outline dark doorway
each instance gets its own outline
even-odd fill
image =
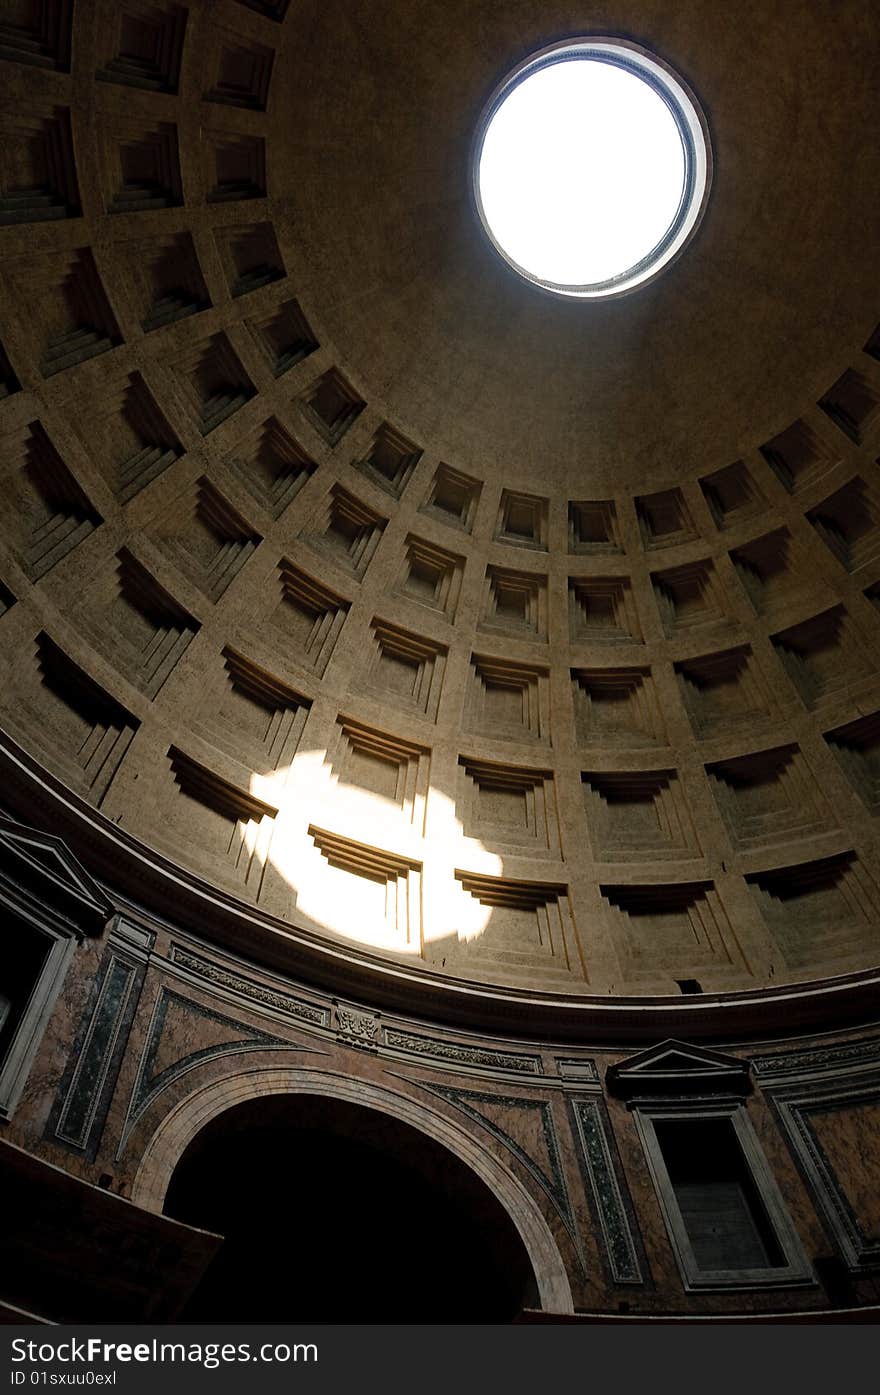
[[[187,1148],[173,1175],[165,1205],[166,1215],[224,1235],[225,1243],[181,1314],[180,1321],[426,1323],[511,1321],[524,1306],[539,1307],[534,1277],[525,1249],[509,1217],[483,1182],[452,1154],[419,1131],[373,1110],[314,1096],[276,1096],[237,1105],[210,1123]]]

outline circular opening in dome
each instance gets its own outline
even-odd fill
[[[558,45],[533,56],[511,73],[493,94],[479,123],[473,173],[477,208],[491,242],[504,259],[525,278],[553,292],[573,297],[592,298],[622,294],[652,278],[678,255],[700,221],[708,195],[711,165],[705,122],[687,86],[654,56],[616,39],[591,39]]]

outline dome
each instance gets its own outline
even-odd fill
[[[61,858],[67,895],[117,929],[86,941],[16,1068],[12,1142],[92,1183],[101,1174],[157,1216],[183,1146],[195,1172],[210,1148],[188,1133],[161,1176],[160,1110],[184,1100],[183,1074],[157,1086],[172,1059],[106,1045],[104,1082],[127,1099],[112,1165],[87,1120],[72,1144],[60,1124],[111,962],[151,979],[153,955],[197,993],[204,1052],[230,1002],[311,1023],[359,1061],[429,1058],[469,1072],[557,1072],[591,1042],[611,1067],[671,1037],[710,1052],[676,1071],[709,1070],[713,1050],[747,1056],[786,1032],[831,1033],[840,1051],[875,1010],[880,887],[875,826],[880,745],[880,155],[874,135],[879,28],[870,6],[739,5],[721,24],[717,7],[628,0],[584,14],[566,0],[449,0],[441,6],[261,0],[34,2],[0,25],[5,163],[0,212],[0,463],[0,636],[4,846],[51,903],[46,859]],[[605,299],[563,297],[518,275],[487,238],[474,197],[473,162],[482,113],[505,79],[538,53],[594,35],[644,55],[683,84],[705,122],[709,190],[684,244],[649,280]],[[805,1283],[796,1237],[779,1219],[761,1264]],[[524,1306],[608,1307],[610,1294],[573,1300],[551,1265]],[[24,1085],[38,1048],[57,1072],[51,1143],[39,1142],[51,1103]],[[655,1125],[648,1147],[676,1197],[678,1154]],[[334,1137],[358,1100],[341,1098],[319,1126]],[[287,1064],[273,1075],[280,1093],[312,1090]],[[585,1096],[572,1106],[576,1147],[586,1148]],[[556,1207],[575,1254],[583,1218]],[[505,1191],[488,1161],[480,1175],[497,1197]],[[636,1087],[624,1068],[616,1110]],[[268,1051],[269,1020],[248,1049]],[[534,1220],[531,1266],[546,1237]],[[394,1128],[422,1127],[405,1109]]]

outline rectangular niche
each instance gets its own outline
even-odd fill
[[[666,732],[650,668],[644,667],[584,670],[572,668],[571,673],[577,739],[580,744],[612,745],[619,748],[641,749],[666,744]]]
[[[812,709],[843,694],[853,685],[871,676],[877,667],[873,654],[866,648],[857,634],[852,620],[842,604],[831,607],[818,615],[770,636],[779,659],[806,707]]]
[[[36,637],[33,654],[33,666],[23,678],[23,688],[14,694],[14,723],[16,729],[23,727],[25,744],[33,751],[35,732],[39,748],[51,753],[53,767],[69,785],[100,806],[139,725],[138,721],[88,675],[43,632]]]
[[[191,234],[187,232],[173,234],[125,243],[120,250],[124,258],[126,276],[142,329],[148,333],[209,308],[211,303]]]
[[[218,601],[262,540],[239,515],[206,477],[201,477],[182,495],[177,498],[173,509],[169,511],[170,523],[167,530],[159,533],[156,539],[185,575],[214,602]]]
[[[199,430],[204,437],[217,428],[255,395],[256,390],[225,333],[220,332],[197,341],[191,346],[186,355],[179,358],[173,366],[194,414]]]
[[[362,578],[374,554],[388,520],[357,499],[337,483],[326,497],[314,531],[307,535],[310,544],[329,554],[336,563],[357,578]]]
[[[257,344],[269,363],[274,376],[280,377],[296,364],[305,359],[319,347],[317,340],[296,300],[290,298],[263,316],[248,321],[248,326]]]
[[[27,0],[7,8],[0,34],[0,57],[22,63],[66,72],[70,71],[71,37],[73,0]]]
[[[651,573],[651,582],[664,632],[668,638],[695,632],[728,627],[731,623],[725,602],[723,588],[719,582],[713,562],[707,559]]]
[[[746,1109],[722,1098],[700,1101],[683,1111],[665,1101],[636,1110],[636,1123],[646,1148],[665,1221],[686,1291],[715,1290],[815,1282],[774,1180],[750,1126]]]
[[[298,402],[313,426],[328,444],[334,447],[367,405],[337,369],[331,367],[308,391]]]
[[[876,489],[857,476],[807,513],[807,519],[832,553],[848,572],[854,572],[876,561],[880,555],[880,502]]]
[[[31,581],[37,582],[102,523],[102,519],[64,463],[40,422],[35,421],[9,432],[0,448],[0,476],[5,482],[8,493],[7,506],[0,516],[0,530]]]
[[[729,555],[741,583],[757,615],[770,615],[808,598],[811,592],[815,593],[816,584],[810,572],[800,569],[791,536],[787,528],[779,528],[731,551]]]
[[[837,380],[820,401],[818,405],[843,432],[857,445],[862,445],[867,434],[874,426],[880,414],[880,395],[872,383],[863,375],[850,368]]]
[[[473,655],[471,661],[471,678],[467,707],[467,729],[499,740],[550,743],[549,707],[549,676],[546,668],[509,662],[504,660]]]
[[[762,728],[770,718],[770,695],[757,667],[750,645],[743,646],[676,663],[674,667],[685,707],[695,733],[699,738],[710,738],[724,735],[733,727]]]
[[[154,699],[199,630],[199,624],[155,579],[127,549],[122,549],[115,557],[116,565],[111,576],[99,580],[86,597],[86,622],[94,644],[114,662],[130,681],[149,697]]]
[[[430,639],[413,634],[375,618],[371,623],[373,642],[372,660],[365,683],[360,676],[353,685],[355,691],[362,692],[405,708],[432,721],[436,720],[447,654],[446,647]]]
[[[430,749],[388,733],[367,727],[341,715],[337,720],[339,739],[331,760],[333,781],[339,786],[348,788],[365,797],[375,811],[375,800],[395,807],[406,821],[421,831],[424,827],[425,807],[429,787]]]
[[[606,577],[586,576],[568,578],[569,626],[570,637],[573,642],[627,644],[644,642],[629,576]]]
[[[836,827],[836,820],[818,784],[797,745],[790,744],[706,765],[710,786],[734,848],[742,851],[816,837]]]
[[[39,371],[46,379],[108,351],[122,342],[121,332],[103,286],[91,248],[56,250],[52,255],[33,255],[10,264],[8,278],[20,293],[39,357]]]
[[[449,552],[411,533],[406,539],[404,564],[396,590],[398,594],[445,615],[451,622],[455,618],[460,592],[465,559],[460,555]]]
[[[106,6],[98,28],[100,61],[96,76],[98,80],[151,91],[169,93],[177,93],[188,12],[182,5],[143,3],[139,0],[114,0]]]
[[[534,769],[488,762],[463,756],[459,760],[458,813],[466,836],[485,842],[528,849],[532,855],[560,856],[558,820],[553,772],[545,769]]]
[[[494,537],[501,542],[543,551],[547,550],[548,498],[503,490],[501,498]]]
[[[205,94],[205,100],[231,106],[265,112],[274,57],[274,50],[252,40],[245,41],[230,31],[221,31],[220,41],[213,65],[214,81]]]
[[[207,203],[228,202],[266,197],[266,174],[265,143],[264,137],[213,130],[202,130],[202,142],[207,164]]]
[[[135,213],[181,205],[183,201],[177,127],[171,123],[148,124],[142,121],[120,120],[116,116],[101,133],[100,146],[102,154],[104,195],[106,210],[109,214]]]
[[[837,464],[839,456],[826,445],[804,421],[798,420],[760,448],[761,453],[789,493],[795,494],[816,484]]]
[[[223,669],[219,687],[211,685],[201,710],[201,720],[216,742],[258,773],[264,774],[288,767],[292,762],[298,748],[311,704],[309,700],[245,656],[228,647],[222,651]]]
[[[387,422],[382,424],[375,434],[365,457],[357,465],[373,482],[396,498],[400,497],[423,453],[420,447],[395,430]]]
[[[421,912],[421,864],[405,857],[345,838],[311,825],[307,832],[327,865],[321,881],[321,900],[329,926],[360,941],[398,950],[421,950],[422,935]]]
[[[616,507],[613,500],[594,501],[570,501],[568,505],[568,551],[573,554],[588,553],[609,553],[620,554],[623,550],[620,541]]]
[[[480,914],[473,905],[467,919],[483,926],[469,938],[444,938],[434,950],[434,958],[440,954],[446,968],[471,976],[522,980],[535,988],[584,982],[587,977],[580,943],[566,884],[545,883],[479,875],[459,870],[454,875],[465,895],[484,909]]]
[[[647,550],[674,546],[695,540],[698,535],[683,494],[680,489],[671,489],[653,494],[635,497],[634,504],[643,545]]]
[[[680,883],[624,885],[601,885],[599,891],[609,907],[608,916],[615,944],[628,978],[652,984],[669,984],[669,992],[678,992],[677,984],[713,972],[722,976],[734,968],[741,973],[747,966],[723,905],[711,880]]]
[[[0,136],[4,149],[3,169],[0,173],[0,226],[47,221],[77,216],[81,209],[72,138],[70,107],[29,103],[26,112],[14,107],[0,116]]]
[[[0,618],[8,612],[16,602],[16,597],[2,581],[0,581]]]
[[[717,526],[721,530],[733,528],[764,514],[767,508],[766,500],[754,481],[751,473],[743,461],[738,461],[701,478],[699,482],[710,511]]]
[[[667,769],[614,772],[581,772],[584,803],[590,837],[597,859],[607,861],[670,859],[686,859],[699,856],[701,851],[698,838],[686,796],[676,771]]]
[[[283,638],[286,653],[297,663],[307,666],[319,676],[323,676],[349,609],[349,602],[283,557],[278,565],[280,598],[268,621]]]
[[[175,837],[175,848],[192,847],[199,866],[207,859],[220,880],[237,883],[258,896],[266,862],[277,810],[197,762],[172,745],[167,754],[178,794],[168,807],[164,838]]]
[[[214,236],[219,258],[231,297],[238,298],[284,277],[286,272],[272,222],[266,221],[252,224],[227,225],[214,231]]]
[[[526,639],[532,638],[546,641],[548,621],[547,608],[547,575],[520,572],[489,565],[486,570],[480,628],[487,630],[498,630]]]
[[[428,496],[421,507],[423,512],[438,519],[444,523],[468,533],[472,531],[474,518],[482,489],[481,482],[442,463],[436,471]]]
[[[126,503],[173,464],[183,453],[182,445],[160,410],[154,397],[140,373],[136,372],[110,380],[98,400],[90,399],[88,412],[80,417],[77,429],[119,502]]]
[[[750,874],[745,879],[766,925],[789,968],[814,972],[819,966],[844,965],[850,960],[875,952],[878,914],[878,887],[865,866],[851,850],[828,858]]]
[[[281,516],[316,469],[316,464],[275,416],[271,416],[239,443],[227,459],[228,466],[257,502],[277,520]]]
[[[880,712],[874,712],[825,733],[825,740],[841,767],[849,782],[870,813],[874,815],[880,813]]]

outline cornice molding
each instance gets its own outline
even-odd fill
[[[880,969],[766,990],[728,994],[705,994],[697,998],[568,996],[492,986],[441,977],[428,968],[384,960],[364,950],[323,937],[240,902],[151,849],[114,824],[41,767],[6,734],[0,732],[0,777],[8,811],[46,828],[86,864],[102,895],[118,890],[121,897],[205,939],[309,985],[373,1007],[472,1030],[517,1035],[525,1039],[573,1042],[585,1047],[670,1039],[731,1041],[786,1037],[797,1031],[869,1024],[876,1019]]]

